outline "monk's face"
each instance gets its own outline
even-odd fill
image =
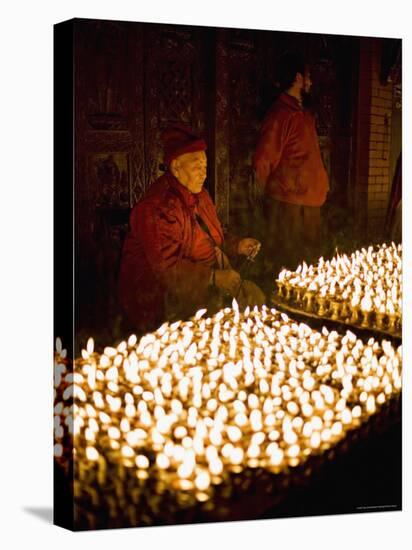
[[[172,161],[171,166],[171,170],[173,174],[183,186],[187,188],[192,193],[196,194],[201,192],[206,177],[207,163],[207,157],[205,151],[195,151],[197,152],[192,152],[181,155]]]
[[[312,84],[311,76],[310,71],[309,69],[306,69],[304,74],[303,79],[302,92],[305,94],[309,94],[311,90]]]

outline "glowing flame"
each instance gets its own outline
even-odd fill
[[[163,325],[155,332],[138,339],[132,335],[116,347],[106,346],[102,355],[86,345],[87,358],[76,360],[73,373],[63,372],[56,384],[55,419],[55,458],[62,463],[67,455],[66,434],[73,434],[77,480],[83,488],[100,487],[102,494],[126,493],[130,499],[133,491],[157,491],[162,483],[175,490],[199,495],[206,501],[213,493],[215,483],[231,484],[231,473],[257,467],[280,473],[305,461],[311,453],[323,452],[324,446],[335,444],[401,389],[401,351],[387,341],[365,345],[350,331],[344,336],[324,328],[319,332],[271,308],[253,308],[241,312],[235,301],[232,306],[207,319],[202,310],[189,321]],[[124,473],[125,468],[135,476],[135,484]],[[367,370],[375,363],[373,375]],[[328,356],[327,364],[322,361],[326,352]]]
[[[325,261],[322,256],[318,261],[317,267],[309,266],[304,262],[293,272],[282,271],[279,275],[278,281],[283,283],[286,287],[287,291],[285,296],[283,287],[279,287],[280,297],[297,302],[302,309],[309,308],[312,312],[314,305],[319,308],[319,315],[323,316],[325,312],[325,299],[331,298],[334,320],[342,320],[346,322],[356,322],[356,316],[349,310],[359,308],[365,312],[376,311],[391,316],[391,320],[388,330],[392,331],[401,326],[402,318],[402,246],[387,246],[385,243],[377,247],[370,246],[356,251],[349,256],[336,254],[332,259]],[[370,326],[374,319],[369,317],[357,320],[364,326]],[[339,302],[350,302],[338,311],[335,299]],[[309,298],[308,292],[315,292],[315,296]],[[380,321],[380,329],[385,321]],[[289,280],[285,282],[286,274]]]

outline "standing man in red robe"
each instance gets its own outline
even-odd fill
[[[202,307],[208,307],[209,311],[216,307],[216,294],[235,296],[242,307],[248,305],[263,305],[264,294],[253,282],[241,280],[240,274],[231,267],[228,256],[241,255],[254,259],[260,248],[260,242],[252,238],[239,239],[224,234],[213,203],[207,191],[203,187],[206,177],[207,159],[205,142],[184,125],[176,125],[163,131],[164,163],[167,167],[166,173],[155,181],[141,201],[135,205],[130,216],[130,228],[123,247],[119,281],[119,296],[129,327],[150,331],[166,320],[188,317]]]
[[[277,67],[277,80],[281,92],[264,119],[260,132],[254,159],[256,175],[264,195],[265,212],[266,254],[269,261],[267,268],[275,273],[283,266],[294,269],[303,259],[310,261],[318,254],[320,235],[320,207],[324,204],[329,187],[328,178],[321,156],[314,118],[303,106],[305,97],[310,91],[312,85],[309,68],[300,55],[284,54]]]

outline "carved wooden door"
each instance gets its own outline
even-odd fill
[[[111,325],[115,314],[116,294],[116,280],[121,244],[127,225],[127,219],[131,204],[141,195],[145,187],[144,159],[143,78],[143,49],[142,34],[134,24],[108,21],[78,20],[75,25],[75,153],[76,173],[75,196],[76,220],[76,308],[77,324],[85,331]]]
[[[202,28],[166,25],[146,25],[144,29],[144,44],[145,66],[144,82],[145,90],[144,116],[145,130],[145,168],[147,183],[154,181],[162,172],[161,168],[163,155],[160,138],[161,131],[170,124],[176,122],[186,123],[196,131],[207,136],[210,129],[207,113],[206,91],[209,84],[208,80],[209,74],[205,48],[207,41],[207,30]]]
[[[108,21],[78,20],[75,25],[76,123],[76,254],[77,320],[87,333],[89,327],[103,329],[114,324],[118,311],[116,304],[116,284],[122,244],[127,229],[130,210],[161,172],[162,153],[159,134],[171,122],[184,121],[208,137],[212,129],[208,124],[206,93],[210,86],[212,60],[206,58],[206,48],[209,39],[205,30],[198,28]]]
[[[215,161],[216,165],[215,198],[220,219],[225,225],[229,225],[232,231],[242,234],[249,231],[254,224],[253,213],[256,203],[256,190],[252,162],[259,125],[258,112],[259,78],[261,63],[259,56],[259,34],[254,31],[233,29],[219,29],[216,38],[216,97],[215,120]]]

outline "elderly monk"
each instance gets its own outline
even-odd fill
[[[207,166],[206,142],[180,123],[163,131],[164,161],[167,171],[153,183],[142,200],[135,205],[130,216],[130,229],[126,237],[123,249],[119,280],[119,295],[128,326],[138,330],[151,330],[166,320],[188,317],[201,307],[207,307],[210,313],[224,303],[222,297],[236,297],[241,307],[248,305],[262,305],[266,297],[254,283],[241,279],[240,274],[231,267],[228,256],[243,255],[250,259],[254,259],[260,248],[260,242],[252,238],[239,239],[224,233],[211,198],[204,187]]]

